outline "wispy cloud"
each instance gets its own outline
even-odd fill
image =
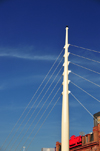
[[[39,51],[38,54],[37,53],[34,48],[33,46],[25,46],[27,47],[12,48],[5,48],[7,47],[3,48],[5,47],[0,48],[0,56],[3,57],[12,57],[24,59],[36,60],[51,61],[55,60],[57,56],[53,55],[43,54],[38,55],[39,54]]]
[[[41,81],[44,77],[44,75],[33,75],[29,76],[26,76],[22,77],[24,76],[20,77],[19,77],[7,79],[7,81],[3,82],[2,83],[0,86],[0,90],[3,90],[12,88],[21,86],[30,84],[31,82],[31,84],[36,82],[34,81],[37,81],[36,78],[37,80],[38,78],[38,82],[42,82]]]
[[[3,84],[0,85],[0,90],[4,90],[5,89],[5,85]]]
[[[2,81],[0,85],[0,90],[4,90],[18,87],[25,85],[36,84],[36,83],[40,84],[45,77],[45,75],[41,74],[38,75],[38,74],[34,75],[29,75],[23,76],[19,76],[12,78],[12,77],[6,80],[7,81]],[[57,75],[59,76],[55,79],[54,84],[59,80],[61,76]],[[45,82],[47,82],[49,80],[50,76],[48,76]],[[55,76],[55,74],[53,77],[54,80]],[[52,82],[50,81],[49,81],[50,83]],[[61,80],[60,81],[61,83]]]

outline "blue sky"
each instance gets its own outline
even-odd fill
[[[69,27],[69,35],[68,39],[70,44],[92,49],[100,52],[100,2],[99,0],[52,0],[48,1],[44,0],[43,1],[37,0],[38,1],[30,0],[0,0],[0,122],[1,120],[0,129],[0,147],[2,145],[26,107],[29,102],[59,54],[63,48],[65,41],[65,28],[67,24]],[[60,96],[60,99],[57,103],[55,107],[48,118],[31,144],[28,150],[31,151],[33,150],[38,151],[45,147],[51,148],[55,147],[56,141],[61,141],[61,105],[62,101]],[[93,125],[93,119],[77,101],[70,94],[69,97],[70,129],[70,136],[74,135],[78,136],[80,131],[82,131],[86,134],[92,131]],[[36,112],[25,128],[18,140],[14,145],[13,144],[17,137],[20,132],[34,110],[37,104],[35,104],[31,111],[23,123],[24,124],[20,127],[16,136],[11,143],[6,149],[6,147],[12,137],[16,131],[21,122],[21,119],[18,124],[9,138],[1,150],[10,150],[11,146],[13,146],[12,150],[16,150],[15,149],[23,134],[24,134],[41,107],[59,79],[62,74],[63,70],[62,68],[61,71],[43,100],[36,110]],[[71,82],[69,86],[70,91],[74,94],[79,101],[93,114],[100,111],[99,102],[98,102],[77,88]],[[99,100],[100,99],[99,92],[100,88],[76,76],[72,73],[70,73],[69,78],[70,80],[89,93]],[[69,69],[81,76],[95,83],[100,84],[100,79],[99,75],[89,71],[76,66],[71,63],[70,62]],[[95,71],[100,72],[99,63],[80,58],[71,54],[70,53],[69,60],[72,62],[88,68]],[[100,60],[100,54],[77,48],[70,46],[69,48],[69,52],[95,60]],[[62,78],[55,90],[46,103],[36,121],[32,126],[27,134],[17,149],[20,150],[32,129],[46,108],[49,102],[52,98],[60,86],[61,86]],[[62,92],[62,87],[59,92],[51,104],[47,111],[45,115],[34,131],[25,145],[26,149],[32,139],[48,113]],[[63,60],[60,65],[47,85],[44,92],[45,93],[49,86],[52,82],[57,73],[63,65]],[[52,71],[48,76],[47,81],[63,56],[63,52],[60,57],[56,63]],[[22,119],[23,119],[31,107],[36,97],[34,99],[28,107]],[[40,101],[44,94],[41,94],[38,102]],[[42,86],[37,94],[39,94],[43,88]],[[46,83],[45,80],[43,87]]]

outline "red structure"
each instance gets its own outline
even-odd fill
[[[100,112],[99,112],[95,114],[94,115],[94,123],[93,132],[89,134],[87,134],[83,136],[78,136],[76,137],[75,135],[71,136],[70,140],[69,141],[69,147],[70,151],[100,151]],[[61,151],[61,143],[57,142],[56,143],[56,151]]]
[[[72,135],[69,141],[69,148],[71,148],[82,145],[82,141],[81,136],[77,136],[77,137],[74,135]]]

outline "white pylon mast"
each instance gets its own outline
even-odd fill
[[[63,80],[63,89],[62,96],[63,94],[62,101],[62,119],[61,134],[61,151],[69,151],[69,107],[68,92],[69,94],[68,87],[68,54],[69,56],[68,49],[69,46],[68,41],[68,26],[66,26],[66,33],[65,44],[64,48],[65,50],[64,59],[64,63],[63,67],[64,65]]]

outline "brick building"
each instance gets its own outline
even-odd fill
[[[73,137],[72,135],[69,141],[69,145],[70,151],[100,151],[100,112],[99,112],[95,114],[94,115],[94,123],[93,132],[85,135],[86,136],[79,136],[77,137],[73,135]],[[56,142],[56,151],[61,151],[61,144],[60,142]]]

